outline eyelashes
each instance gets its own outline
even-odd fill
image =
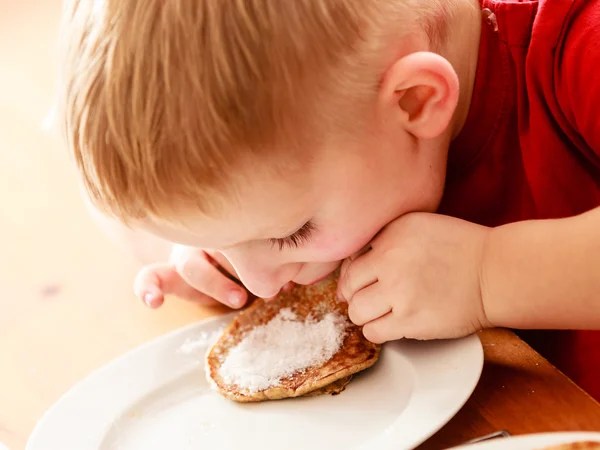
[[[270,245],[274,247],[277,246],[280,251],[286,248],[297,248],[309,241],[312,234],[315,230],[315,226],[310,221],[305,224],[298,230],[290,236],[283,238],[275,238],[269,239]]]

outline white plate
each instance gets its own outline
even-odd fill
[[[550,433],[534,434],[504,438],[495,439],[490,441],[463,447],[459,447],[466,450],[504,450],[508,449],[513,450],[540,450],[545,447],[550,446],[576,442],[583,441],[600,441],[600,433],[584,432],[567,432],[563,433]]]
[[[278,401],[244,405],[227,400],[210,390],[204,375],[204,355],[208,347],[207,334],[215,335],[234,315],[229,315],[195,324],[157,339],[121,357],[93,373],[69,391],[42,418],[29,439],[26,450],[104,450],[269,449],[304,450],[309,448],[398,450],[413,448],[428,438],[449,421],[469,398],[479,379],[483,364],[483,350],[477,335],[454,341],[419,342],[397,342],[386,344],[377,365],[356,378],[341,395]]]

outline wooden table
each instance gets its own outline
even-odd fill
[[[480,333],[480,338],[484,347],[485,363],[481,379],[471,398],[459,413],[439,432],[419,448],[419,450],[435,450],[455,445],[500,430],[505,430],[514,435],[533,433],[559,431],[600,431],[600,405],[509,330],[488,330]]]
[[[157,336],[210,315],[221,313],[223,309],[203,309],[188,303],[172,301],[158,311],[149,311],[133,298],[131,283],[139,264],[122,248],[98,230],[86,212],[80,200],[74,175],[57,132],[45,130],[42,125],[54,102],[55,39],[60,9],[60,0],[0,0],[0,206],[0,284],[3,290],[0,300],[0,441],[13,450],[23,449],[29,434],[40,417],[72,385],[109,360]],[[508,331],[490,331],[482,334],[486,355],[486,366],[479,387],[463,410],[422,449],[437,449],[500,429],[507,429],[514,434],[558,430],[600,430],[600,406]]]

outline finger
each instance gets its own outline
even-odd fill
[[[371,250],[372,248],[370,243],[369,243],[361,249],[353,254],[348,259],[352,261],[365,254]]]
[[[158,308],[164,303],[164,294],[161,288],[160,280],[157,275],[156,271],[167,270],[166,264],[155,264],[143,268],[137,275],[134,281],[134,294],[144,302],[149,308]],[[173,270],[171,266],[170,270]]]
[[[361,326],[367,323],[375,320],[387,314],[392,311],[392,307],[388,302],[384,300],[384,296],[379,295],[379,284],[375,283],[357,292],[349,303],[348,310],[349,317],[354,324]]]
[[[369,286],[377,281],[377,277],[374,262],[373,251],[360,256],[356,259],[349,262],[343,273],[340,277],[339,283],[339,292],[341,293],[341,297],[347,301],[351,301],[352,297],[360,290]]]
[[[198,291],[191,286],[178,274],[173,265],[165,263],[161,263],[148,266],[140,271],[134,283],[134,291],[138,297],[142,299],[146,305],[152,308],[158,308],[163,304],[165,295],[173,295],[183,299],[196,302],[203,305],[213,305],[217,303],[214,299]]]
[[[202,254],[195,254],[188,257],[177,264],[176,268],[178,273],[191,287],[216,300],[233,308],[240,308],[247,302],[247,291],[236,283],[221,273],[217,267]]]
[[[346,270],[350,264],[352,262],[359,257],[371,250],[371,246],[372,245],[368,244],[361,249],[342,261],[342,263],[340,269],[340,276],[343,276]]]
[[[209,262],[217,267],[220,272],[233,281],[237,284],[241,284],[237,273],[229,261],[222,253],[215,251],[205,251],[204,252],[206,255]]]
[[[340,269],[336,291],[336,293],[338,300],[345,300],[344,296],[342,292],[342,288],[343,284],[342,279],[346,276],[346,272],[348,268],[352,261],[352,260],[348,258],[343,261],[341,266]]]
[[[363,326],[363,334],[367,340],[376,344],[382,344],[388,341],[400,339],[405,337],[399,327],[395,317],[392,313],[388,313],[388,314],[374,321],[368,323]]]

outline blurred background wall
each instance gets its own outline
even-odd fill
[[[175,301],[158,311],[149,311],[132,295],[132,281],[139,264],[129,251],[107,237],[94,223],[84,207],[61,135],[57,128],[50,128],[49,115],[56,99],[57,36],[61,4],[60,0],[0,0],[0,441],[12,450],[24,448],[27,439],[37,420],[73,384],[101,365],[135,346],[172,329],[196,320],[200,313],[197,306]]]

